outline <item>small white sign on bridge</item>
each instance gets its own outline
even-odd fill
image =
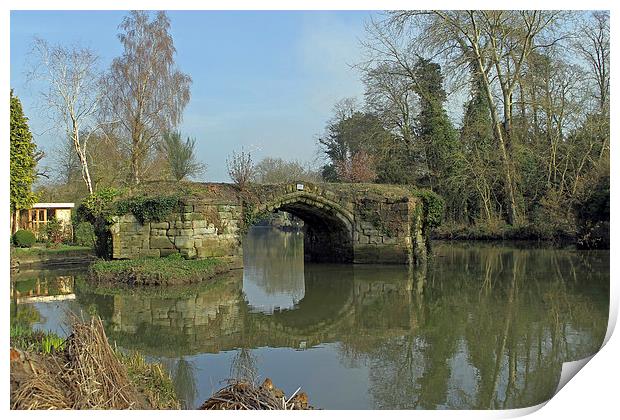
[[[304,189],[304,184],[302,184],[298,183],[297,185],[296,183],[296,189],[299,191],[303,191]]]

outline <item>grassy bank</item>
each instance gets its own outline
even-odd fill
[[[11,247],[11,267],[19,267],[57,265],[88,263],[95,258],[94,253],[91,247],[60,244],[53,247],[48,247],[41,244],[37,244],[30,248],[25,248]]]
[[[12,255],[16,257],[23,256],[33,256],[60,255],[65,254],[69,255],[77,253],[87,253],[92,252],[92,247],[83,246],[60,244],[54,247],[48,247],[41,244],[37,244],[30,248],[23,248],[15,247],[11,249]]]
[[[92,265],[90,270],[92,279],[99,283],[126,285],[165,285],[188,284],[204,281],[230,270],[232,264],[227,260],[218,258],[196,259],[185,259],[178,253],[162,258],[155,258],[147,257],[130,260],[97,261]]]
[[[563,244],[572,243],[575,241],[574,233],[559,230],[555,230],[531,224],[516,225],[496,224],[487,224],[467,225],[451,223],[444,223],[431,232],[432,239],[445,240],[485,240],[483,241],[508,240],[549,241]]]

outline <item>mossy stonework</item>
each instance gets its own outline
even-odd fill
[[[391,185],[364,184],[300,183],[285,184],[251,185],[244,191],[237,191],[233,186],[225,184],[193,184],[192,193],[180,197],[177,209],[158,222],[141,222],[131,213],[114,217],[111,228],[114,259],[134,258],[146,256],[161,257],[177,252],[188,258],[223,257],[242,257],[242,237],[252,224],[274,211],[286,211],[305,221],[304,247],[306,260],[320,262],[395,263],[403,264],[418,263],[426,258],[426,236],[424,222],[423,200],[407,188]],[[157,191],[152,183],[148,190]]]

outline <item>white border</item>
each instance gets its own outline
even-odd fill
[[[614,1],[596,1],[582,2],[552,0],[543,2],[527,0],[516,2],[466,1],[424,1],[416,2],[396,0],[360,0],[348,3],[331,0],[299,1],[270,0],[252,1],[202,2],[187,0],[120,1],[116,0],[74,1],[63,0],[49,1],[5,0],[2,4],[2,12],[0,16],[0,50],[4,55],[1,68],[0,79],[8,95],[10,67],[9,58],[10,10],[29,10],[74,9],[78,10],[141,9],[192,10],[201,9],[224,10],[329,10],[428,9],[460,9],[464,8],[527,9],[541,8],[548,9],[611,9],[612,35],[612,105],[612,112],[617,109],[615,70],[617,65],[616,7]],[[501,411],[423,411],[419,412],[399,411],[390,411],[388,415],[397,417],[478,419],[515,417],[532,413],[533,418],[610,418],[617,409],[617,385],[619,346],[617,336],[612,335],[618,312],[618,290],[616,276],[618,270],[616,260],[611,258],[610,319],[605,346],[583,369],[576,380],[569,381],[559,393],[546,404],[525,409]],[[123,416],[143,416],[168,418],[172,415],[222,417],[254,416],[268,418],[293,415],[302,416],[381,416],[385,413],[374,411],[347,413],[334,411],[289,413],[279,412],[246,413],[162,412],[123,412]],[[6,210],[8,207],[8,186],[9,168],[8,141],[5,141],[0,163],[5,181],[0,188]],[[617,189],[612,189],[611,197],[612,209],[612,242],[611,255],[615,254],[618,229],[613,221],[616,210]],[[9,360],[6,356],[3,363],[4,373],[3,409],[8,411],[9,403],[8,379],[9,375]],[[3,258],[1,263],[5,274],[5,279],[9,279],[9,245],[6,239],[0,242]],[[2,322],[2,340],[4,348],[8,350],[8,304]],[[40,416],[44,414],[9,411],[8,415],[17,418]],[[8,140],[8,118],[0,119],[2,138]],[[89,412],[87,416],[102,417],[117,416],[120,412]],[[82,416],[86,413],[70,412],[50,412],[47,416]],[[0,218],[1,228],[9,233],[9,219],[7,210],[5,216]],[[7,117],[9,111],[8,100],[0,102],[0,112]],[[618,151],[614,141],[611,150],[611,161],[617,162]],[[611,126],[612,138],[616,137],[616,123],[612,117]],[[616,183],[616,169],[612,165],[612,185]]]

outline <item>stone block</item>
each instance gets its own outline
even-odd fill
[[[208,229],[206,228],[194,228],[194,236],[197,237],[201,237],[208,234],[207,233]]]
[[[139,256],[144,257],[159,257],[161,256],[160,251],[159,249],[143,249],[139,252]]]
[[[132,213],[129,213],[118,217],[120,223],[139,224],[138,220],[137,219]]]
[[[187,205],[183,206],[183,212],[186,213],[192,213],[194,210],[194,206],[192,205]]]
[[[150,245],[151,249],[173,249],[174,247],[173,243],[172,243],[168,237],[164,236],[156,236],[150,238]]]
[[[197,252],[195,248],[194,247],[191,247],[187,248],[181,248],[180,251],[181,255],[185,256],[184,257],[189,259],[194,258],[197,256]]]
[[[192,222],[192,228],[196,229],[197,228],[206,228],[207,226],[207,224],[206,220],[195,220],[193,221]]]
[[[365,221],[361,221],[359,224],[360,227],[365,230],[370,229],[374,229],[374,224],[370,222]]]
[[[170,223],[168,222],[152,222],[151,225],[151,229],[167,229],[170,227]]]
[[[184,249],[193,248],[194,246],[194,239],[189,236],[177,236],[176,235],[174,244],[176,248],[180,249]]]

